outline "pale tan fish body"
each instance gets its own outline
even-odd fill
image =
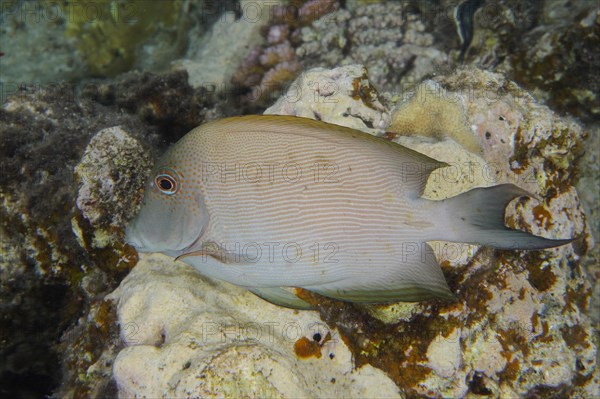
[[[205,124],[191,131],[167,152],[153,170],[141,212],[127,230],[127,240],[141,251],[166,253],[191,265],[203,274],[245,287],[273,302],[294,307],[308,306],[282,287],[298,287],[343,300],[366,302],[408,301],[453,297],[427,241],[436,240],[477,243],[503,248],[515,248],[520,245],[543,248],[565,244],[570,240],[549,240],[504,227],[504,208],[511,199],[527,193],[515,186],[505,185],[471,191],[446,201],[430,201],[419,197],[431,171],[444,164],[404,147],[355,130],[308,119],[284,116],[248,116],[230,118]]]

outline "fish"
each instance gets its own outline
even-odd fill
[[[474,18],[476,11],[484,5],[485,0],[462,0],[454,9],[453,15],[456,29],[461,43],[458,59],[459,64],[463,62],[465,54],[470,46],[473,39],[474,25]]]
[[[532,195],[515,185],[503,184],[486,188],[476,188],[448,199],[435,201],[421,197],[430,173],[446,164],[391,141],[349,128],[301,117],[270,115],[248,115],[208,122],[192,130],[166,151],[150,173],[139,212],[125,229],[125,241],[140,252],[159,252],[188,264],[204,276],[238,285],[275,304],[298,309],[309,309],[314,307],[298,296],[300,288],[338,300],[363,303],[411,302],[434,299],[455,300],[429,242],[434,240],[476,244],[504,249],[543,249],[569,244],[572,239],[549,239],[505,227],[504,209],[513,198]]]

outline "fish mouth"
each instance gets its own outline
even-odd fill
[[[201,225],[199,230],[197,234],[197,238],[194,240],[187,246],[181,249],[176,250],[174,256],[176,260],[187,256],[191,256],[194,254],[203,250],[204,240],[206,231],[207,231],[210,220],[210,216],[206,210],[207,209],[201,196],[198,199],[202,212]],[[184,235],[182,232],[182,238]]]
[[[141,237],[137,233],[136,235],[135,223],[130,223],[125,230],[125,244],[126,244],[134,248],[138,252],[143,252],[145,247],[141,241]]]

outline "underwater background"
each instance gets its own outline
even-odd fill
[[[357,0],[80,0],[0,0],[0,396],[16,398],[195,397],[393,397],[600,398],[599,338],[600,316],[600,251],[594,243],[600,236],[600,5],[594,0],[428,0],[397,1]],[[540,202],[517,200],[507,210],[506,225],[550,238],[577,237],[570,245],[543,251],[512,251],[439,243],[433,247],[457,302],[434,301],[383,305],[355,305],[305,293],[317,311],[297,311],[272,305],[235,286],[204,278],[189,267],[160,255],[140,256],[122,241],[125,227],[139,209],[146,178],[156,158],[193,127],[226,116],[262,113],[304,116],[358,129],[396,142],[451,165],[446,173],[429,180],[424,196],[434,199],[448,198],[474,187],[511,182],[539,196]]]

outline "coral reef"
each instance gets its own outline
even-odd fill
[[[397,386],[379,370],[369,366],[353,370],[352,356],[337,332],[320,322],[318,313],[309,311],[300,312],[269,304],[245,290],[222,282],[210,281],[199,274],[192,268],[162,255],[143,255],[133,271],[109,298],[117,302],[121,336],[126,346],[118,353],[113,369],[120,397],[200,397],[213,396],[236,397],[358,397],[400,397]]]
[[[266,0],[242,0],[239,5],[239,16],[233,11],[228,11],[223,14],[204,35],[196,33],[190,35],[190,42],[188,50],[182,59],[174,62],[174,68],[181,68],[187,70],[189,77],[189,84],[194,88],[203,87],[218,94],[224,92],[232,91],[230,82],[234,74],[250,50],[261,46],[264,40],[261,30],[269,20],[269,9],[273,4]]]
[[[242,62],[232,78],[233,85],[241,92],[247,92],[246,102],[255,107],[259,107],[269,103],[278,97],[286,87],[301,71],[302,67],[296,56],[294,49],[297,45],[300,28],[308,25],[313,21],[336,10],[340,3],[336,0],[297,0],[285,5],[279,4],[272,6],[269,23],[262,28],[266,43],[253,48]]]
[[[136,209],[129,204],[140,202],[140,191],[132,191],[130,187],[143,187],[146,179],[146,173],[152,166],[148,155],[139,143],[127,134],[120,126],[116,126],[102,130],[93,136],[85,151],[80,163],[75,168],[75,172],[80,184],[76,200],[76,204],[82,216],[91,224],[93,231],[92,246],[98,248],[104,248],[111,244],[115,244],[123,238],[119,234],[126,223],[134,217]],[[75,219],[73,228],[77,232],[83,230]],[[86,247],[84,238],[79,236],[82,246]]]
[[[502,73],[535,93],[537,98],[546,102],[559,112],[566,112],[588,120],[597,118],[600,113],[600,100],[597,94],[600,90],[598,75],[600,68],[600,57],[592,50],[600,45],[600,9],[597,3],[584,0],[566,1],[548,0],[532,2],[524,2],[516,0],[502,0],[491,2],[485,2],[474,18],[474,39],[465,59],[466,63]],[[439,10],[451,10],[456,3],[452,0],[443,0]],[[458,37],[450,30],[436,29],[438,37]],[[459,47],[452,43],[446,43],[451,48]],[[432,12],[431,17],[441,17]]]
[[[186,71],[164,74],[132,73],[113,83],[84,86],[82,96],[76,94],[72,85],[25,86],[8,98],[0,110],[0,254],[2,341],[0,351],[3,361],[0,370],[2,394],[13,397],[42,396],[61,386],[58,396],[110,396],[110,378],[111,348],[118,343],[113,309],[101,297],[112,290],[137,261],[137,253],[120,241],[124,224],[135,211],[145,177],[155,153],[207,118],[219,116],[215,104],[188,85]]]
[[[379,90],[390,91],[404,85],[414,85],[425,77],[444,67],[447,62],[447,55],[435,47],[434,38],[426,29],[418,14],[412,12],[403,4],[395,2],[384,2],[372,4],[356,4],[350,9],[340,9],[336,1],[309,1],[296,7],[273,7],[274,18],[263,29],[266,43],[251,50],[231,80],[238,89],[248,91],[247,101],[256,108],[278,97],[289,83],[303,70],[313,67],[323,67],[330,68],[342,65],[363,64],[368,69],[372,84]]]
[[[27,1],[3,3],[1,29],[3,38],[11,38],[2,43],[4,55],[0,60],[2,67],[1,81],[5,83],[17,84],[24,82],[52,82],[65,79],[78,80],[89,76],[106,77],[127,71],[134,67],[156,70],[164,69],[175,58],[184,52],[187,41],[187,29],[191,26],[201,29],[203,21],[194,21],[194,9],[187,0],[161,2],[161,6],[156,6],[156,2],[146,0],[134,2],[111,0],[68,2],[59,2],[47,0]],[[30,61],[39,58],[42,53],[43,63]]]
[[[510,75],[527,87],[536,89],[540,98],[546,98],[549,105],[561,111],[586,118],[600,118],[600,99],[597,95],[600,91],[600,83],[598,77],[600,66],[600,57],[593,49],[600,46],[600,8],[596,6],[585,14],[575,23],[562,29],[550,29],[545,32],[538,30],[534,31],[527,35],[522,47],[511,54],[511,63],[514,68]]]
[[[391,133],[429,137],[440,139],[450,134],[455,141],[471,152],[479,155],[482,151],[482,145],[466,123],[466,114],[459,97],[452,98],[442,91],[441,87],[430,81],[426,81],[417,87],[410,100],[402,102],[399,108],[393,112],[393,119],[387,131]]]
[[[579,161],[577,165],[579,172],[579,179],[576,184],[577,191],[589,222],[591,232],[597,243],[600,236],[600,202],[598,199],[598,187],[600,187],[600,127],[597,123],[586,128],[589,136],[585,143],[585,153]],[[589,314],[595,324],[597,335],[600,328],[600,245],[595,245],[589,252],[583,260],[583,264],[591,281],[593,288]]]
[[[4,394],[11,396],[22,396],[27,389],[39,396],[58,384],[60,377],[58,342],[61,335],[86,306],[86,298],[92,298],[112,286],[120,275],[131,266],[127,261],[117,261],[125,254],[121,245],[93,251],[83,249],[73,231],[72,220],[78,217],[75,202],[77,192],[74,171],[91,136],[99,130],[117,124],[138,137],[147,136],[151,144],[153,129],[144,125],[136,118],[110,110],[99,104],[87,100],[75,99],[70,85],[57,85],[38,90],[23,90],[17,95],[10,97],[0,110],[1,117],[0,132],[0,218],[2,243],[0,263],[1,279],[0,300],[4,305],[2,309],[1,384]],[[17,385],[8,381],[20,381]]]
[[[296,52],[299,59],[305,67],[331,67],[356,63],[363,64],[368,70],[372,84],[380,91],[402,91],[402,87],[414,85],[444,66],[447,62],[447,55],[435,47],[433,35],[427,32],[420,16],[410,11],[405,4],[394,2],[383,2],[374,4],[358,5],[350,11],[343,9],[324,17],[301,30],[301,43]]]
[[[209,93],[202,87],[195,89],[189,85],[187,72],[183,70],[177,70],[162,74],[156,74],[148,72],[132,72],[122,75],[111,83],[95,84],[88,84],[83,87],[83,97],[88,98],[106,105],[113,105],[129,113],[137,114],[144,122],[158,127],[163,135],[170,143],[177,140],[190,130],[204,121],[214,119],[222,116],[223,101]]]
[[[371,132],[381,132],[389,123],[389,114],[378,94],[369,81],[366,69],[360,65],[350,65],[330,70],[317,68],[306,71],[292,83],[287,93],[283,95],[270,107],[266,110],[265,114],[291,115],[310,118]]]
[[[170,63],[186,52],[186,46],[195,44],[197,40],[212,23],[219,18],[222,10],[235,9],[236,0],[225,0],[217,2],[180,0],[168,1],[143,0],[137,1],[109,0],[87,0],[74,2],[45,0],[25,0],[2,3],[2,17],[0,21],[0,32],[3,37],[0,60],[0,81],[8,87],[3,91],[4,100],[9,93],[16,92],[19,84],[27,82],[47,83],[67,80],[76,84],[91,77],[111,77],[135,68],[158,72],[164,71]]]
[[[0,298],[0,397],[21,397],[264,396],[287,397],[597,397],[599,393],[600,248],[591,239],[600,235],[598,191],[599,111],[598,89],[600,8],[588,0],[486,1],[474,16],[474,38],[464,58],[465,68],[449,71],[461,51],[452,13],[458,1],[286,0],[172,1],[159,8],[156,2],[111,0],[68,2],[22,0],[2,4],[0,63]],[[517,199],[506,208],[506,225],[548,237],[577,237],[572,244],[544,251],[499,251],[466,244],[431,243],[457,301],[359,306],[300,292],[318,311],[299,312],[271,305],[244,290],[202,277],[189,267],[159,255],[141,256],[121,242],[123,226],[138,207],[143,181],[153,158],[191,129],[208,120],[234,114],[262,111],[277,100],[265,113],[297,115],[352,127],[399,143],[448,163],[430,177],[423,196],[439,200],[474,187],[513,182],[537,197]],[[112,76],[136,68],[146,69],[97,82],[82,79]],[[158,74],[147,72],[164,69],[174,59],[174,71]],[[589,126],[554,112],[574,114]],[[38,84],[65,79],[71,84]]]

